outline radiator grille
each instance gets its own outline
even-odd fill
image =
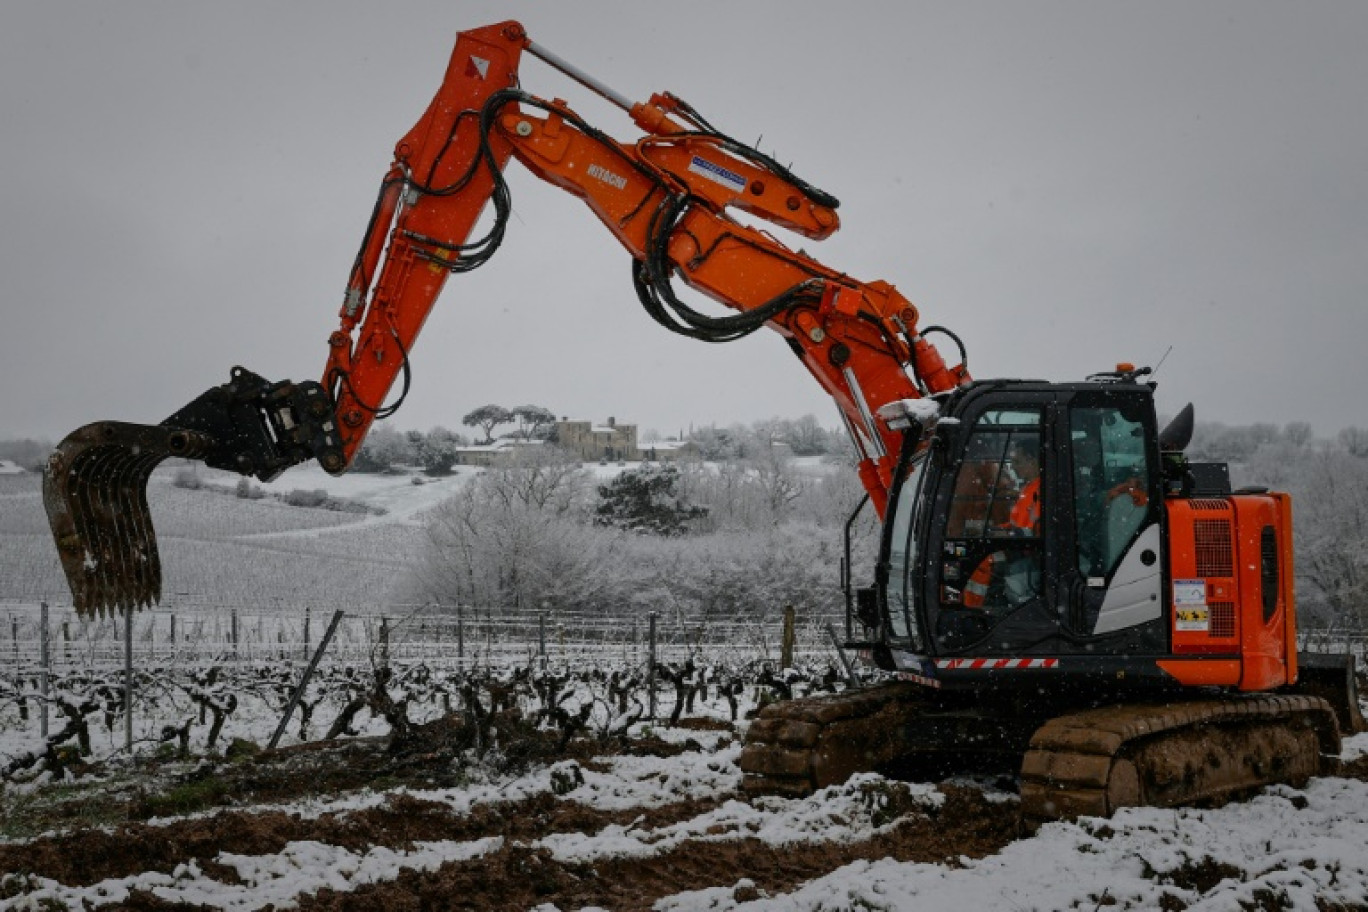
[[[1233,553],[1231,527],[1229,522],[1222,520],[1194,520],[1194,527],[1196,554],[1196,575],[1202,578],[1233,578]]]
[[[1235,606],[1233,602],[1213,602],[1208,605],[1210,622],[1209,636],[1215,638],[1227,638],[1235,636]]]

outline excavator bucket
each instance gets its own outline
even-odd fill
[[[210,466],[270,480],[290,466],[315,457],[332,473],[346,468],[330,395],[317,383],[270,382],[238,366],[229,383],[210,389],[158,426],[106,421],[87,425],[68,435],[50,456],[43,480],[44,505],[77,612],[86,615],[130,610],[158,603],[161,596],[161,565],[146,491],[153,471],[166,458],[198,459]]]
[[[44,503],[76,610],[83,614],[140,607],[158,602],[161,594],[160,562],[146,492],[151,473],[159,463],[172,455],[198,459],[210,445],[203,435],[184,430],[114,422],[102,422],[84,426],[67,436],[49,458],[43,481]]]

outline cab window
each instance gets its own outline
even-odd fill
[[[1150,495],[1150,471],[1144,426],[1140,414],[1130,415],[1122,407],[1074,407],[1071,412],[1070,424],[1075,506],[1076,558],[1079,572],[1088,579],[1099,581],[1108,579],[1138,532],[1148,524]]]
[[[955,539],[977,539],[1039,535],[1041,417],[1037,411],[996,410],[985,413],[976,424],[969,440],[957,475],[947,528],[947,537]]]
[[[991,627],[993,617],[1007,614],[1041,594],[1042,578],[1041,518],[1043,505],[1041,466],[1041,412],[1036,409],[1011,408],[986,411],[973,425],[955,478],[946,526],[945,553],[941,570],[941,609],[959,609],[942,617],[941,632],[946,642],[969,639]]]

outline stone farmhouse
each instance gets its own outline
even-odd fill
[[[639,444],[637,425],[619,423],[612,416],[603,424],[582,420],[560,419],[554,426],[554,445],[568,451],[584,462],[676,461],[698,458],[698,446],[691,441],[671,440]],[[548,445],[542,441],[503,437],[491,444],[462,447],[458,452],[458,465],[488,466],[507,463],[519,447]]]
[[[606,424],[597,424],[587,421],[574,421],[563,418],[555,424],[557,446],[575,454],[583,461],[638,461],[642,458],[637,443],[637,427],[633,424],[618,424],[615,418],[608,417]]]

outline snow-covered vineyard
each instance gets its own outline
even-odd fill
[[[1020,825],[1016,777],[1008,774],[901,782],[868,773],[804,799],[750,798],[740,789],[740,747],[759,703],[845,686],[846,672],[825,628],[841,614],[828,581],[800,578],[811,600],[796,611],[792,668],[783,670],[785,590],[749,587],[725,594],[763,606],[751,616],[681,610],[670,594],[711,597],[682,571],[738,561],[737,576],[794,576],[794,566],[760,567],[737,539],[710,550],[678,551],[679,576],[645,593],[631,611],[580,608],[573,586],[499,610],[398,598],[391,583],[414,570],[437,506],[470,483],[468,474],[417,485],[405,477],[346,477],[337,492],[370,512],[340,512],[181,486],[166,472],[152,486],[169,575],[162,606],[136,614],[130,630],[119,618],[78,618],[61,598],[34,480],[15,477],[0,487],[0,522],[10,579],[0,613],[0,909],[352,909],[439,908],[570,910],[1121,909],[1368,909],[1368,735],[1348,739],[1334,775],[1264,790],[1223,808],[1122,811],[1113,818],[1049,824],[1030,836]],[[834,555],[775,538],[760,549],[791,549],[808,572],[833,565]],[[1363,652],[1354,638],[1321,628],[1303,647]],[[590,539],[543,537],[537,541],[572,554]],[[291,700],[315,652],[320,660],[308,686]],[[318,650],[336,610],[343,615],[326,650]],[[128,667],[132,669],[132,713],[124,712]]]

